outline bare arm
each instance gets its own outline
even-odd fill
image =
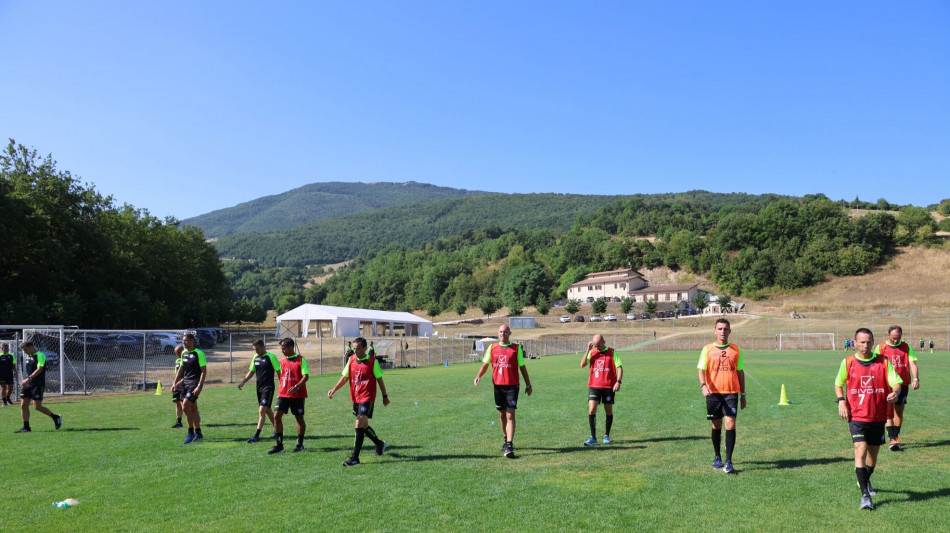
[[[839,386],[835,386],[836,398],[845,398],[844,400],[838,401],[838,409],[839,417],[845,420],[849,420],[848,411],[847,400],[843,388]]]
[[[474,386],[477,387],[482,377],[486,372],[488,368],[489,365],[487,363],[483,363],[483,364],[480,368],[475,379],[474,380]]]
[[[380,389],[383,395],[383,405],[388,406],[390,402],[387,394],[385,385],[382,377],[377,378],[377,382]]]
[[[334,393],[340,389],[348,379],[346,376],[341,376],[337,383],[329,390],[327,394],[328,398],[332,399]]]
[[[244,378],[238,385],[237,387],[240,391],[242,389],[243,385],[247,383],[254,374],[254,372],[253,371],[249,371]]]
[[[532,384],[531,384],[530,380],[526,366],[521,366],[520,369],[522,375],[525,381],[525,391],[529,397],[532,394],[533,390]]]
[[[744,370],[738,370],[737,373],[740,385],[740,409],[744,409],[746,406],[746,399],[745,390],[746,392]]]
[[[698,369],[698,379],[701,386],[701,390],[704,397],[708,397],[710,394],[709,386],[705,383],[707,378],[704,369]]]
[[[616,392],[619,390],[623,376],[623,368],[622,366],[617,368],[617,380],[613,387],[613,391]]]
[[[919,371],[917,363],[914,360],[909,361],[909,366],[911,371],[912,381],[910,385],[913,390],[917,390],[920,386],[919,381]]]

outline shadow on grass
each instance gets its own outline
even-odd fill
[[[246,423],[231,423],[223,424],[225,423],[213,424],[201,424],[202,427],[257,427],[253,422],[248,422]]]
[[[407,450],[421,448],[418,446],[399,446],[389,445],[383,457],[389,457],[391,462],[398,462],[402,461],[409,462],[434,461],[441,461],[465,459],[493,459],[501,457],[500,455],[472,454],[442,454],[420,455],[407,455],[399,452],[399,450]],[[352,446],[341,450],[352,450]],[[369,450],[372,454],[372,445]]]
[[[100,432],[123,431],[137,431],[141,428],[64,428],[64,431],[69,432]]]
[[[939,447],[943,447],[950,446],[950,440],[942,440],[944,441],[924,442],[910,444],[912,448],[920,448]]]
[[[708,441],[710,437],[708,436],[690,435],[692,436],[679,436],[663,437],[659,437],[648,439],[634,439],[635,442],[661,442],[680,441],[699,440],[704,441]]]
[[[589,453],[596,453],[599,451],[606,452],[612,450],[624,450],[645,449],[647,446],[637,445],[624,445],[615,443],[607,445],[585,446],[584,445],[563,447],[534,447],[524,449],[528,452],[535,451],[538,453],[528,453],[528,455],[540,455],[562,453],[570,453],[586,451]]]
[[[924,501],[939,498],[945,498],[950,496],[950,488],[944,488],[939,490],[920,492],[922,491],[898,490],[885,490],[877,489],[877,493],[886,493],[898,495],[902,494],[906,496],[908,501]]]
[[[334,439],[352,437],[352,435],[305,435],[303,440],[308,441],[323,439]],[[296,433],[288,434],[285,433],[284,438],[285,447],[289,443],[296,443],[297,435]],[[258,443],[271,443],[276,442],[276,438],[270,436],[260,435]],[[242,442],[247,442],[248,438],[216,439],[221,441]],[[248,443],[252,445],[256,443]]]
[[[757,470],[762,469],[768,470],[771,469],[790,469],[839,463],[846,462],[853,462],[853,458],[839,457],[832,458],[789,459],[769,461],[742,461],[746,465],[758,465],[749,469]]]

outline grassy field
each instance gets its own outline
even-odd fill
[[[836,531],[940,531],[950,524],[950,442],[946,422],[950,353],[920,354],[922,388],[912,393],[902,440],[908,442],[905,452],[883,451],[873,480],[878,492],[874,513],[860,512],[847,425],[837,417],[832,382],[843,352],[746,352],[748,408],[740,414],[734,476],[713,469],[709,432],[695,370],[697,352],[624,353],[625,382],[617,403],[612,445],[587,448],[586,375],[574,353],[527,362],[536,394],[520,399],[515,461],[500,456],[501,437],[489,384],[472,388],[477,364],[390,370],[385,378],[393,404],[377,408],[373,426],[391,447],[382,459],[364,450],[362,466],[343,469],[353,442],[353,419],[345,389],[331,401],[324,396],[337,377],[316,375],[309,383],[307,451],[267,457],[269,441],[247,445],[257,415],[253,386],[239,392],[233,385],[207,389],[200,400],[206,441],[183,446],[184,431],[170,429],[174,414],[169,395],[137,394],[48,400],[47,405],[64,417],[64,428],[57,432],[48,418],[34,414],[32,434],[12,434],[20,426],[18,409],[0,409],[0,443],[6,490],[0,501],[0,523],[4,531],[416,531]],[[71,497],[83,502],[76,508],[55,509],[50,502]],[[777,406],[782,383],[786,386],[791,406]]]

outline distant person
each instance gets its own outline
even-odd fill
[[[370,341],[368,352],[367,352],[369,356],[374,357],[376,356],[376,352],[374,344],[374,341]]]
[[[516,411],[520,388],[519,369],[526,382],[525,392],[529,397],[532,393],[532,387],[528,373],[524,363],[524,356],[522,346],[518,344],[510,342],[511,328],[506,324],[502,324],[498,330],[499,343],[492,343],[486,351],[482,361],[483,362],[474,381],[475,388],[491,364],[496,408],[499,412],[501,428],[503,432],[504,442],[502,449],[503,455],[510,459],[515,459],[513,444],[516,426]]]
[[[613,348],[608,348],[601,334],[595,334],[588,344],[586,352],[579,365],[583,368],[590,364],[588,384],[588,403],[590,434],[589,439],[583,443],[587,446],[597,445],[596,419],[597,407],[602,403],[604,407],[605,417],[605,433],[603,439],[603,445],[612,443],[609,437],[613,420],[613,406],[616,394],[619,390],[623,374],[622,362],[615,353]]]
[[[344,367],[346,365],[350,357],[354,352],[352,344],[352,340],[347,342],[347,347],[344,352],[343,363]]]
[[[888,331],[888,339],[874,347],[873,354],[886,357],[900,377],[903,385],[895,402],[887,407],[887,413],[886,429],[889,440],[888,448],[892,451],[902,450],[904,446],[899,437],[901,431],[905,407],[908,401],[908,393],[911,388],[915,390],[919,389],[919,371],[917,363],[917,358],[912,347],[902,340],[902,328],[897,325],[891,325]]]
[[[26,341],[21,344],[22,351],[26,354],[25,363],[25,371],[28,375],[21,381],[21,412],[23,427],[14,433],[22,433],[31,432],[29,404],[32,399],[35,410],[48,416],[53,420],[55,429],[60,429],[62,425],[62,416],[53,413],[47,408],[42,405],[46,380],[46,355],[38,351],[32,342]]]
[[[931,338],[929,342],[930,353],[933,354],[934,352],[934,340]]]
[[[285,413],[293,413],[297,423],[297,443],[292,452],[301,452],[304,448],[304,437],[306,426],[304,417],[305,411],[305,400],[308,396],[306,385],[310,373],[306,360],[296,352],[294,340],[290,338],[284,338],[279,343],[283,357],[280,361],[280,382],[274,422],[276,443],[274,447],[266,453],[271,454],[284,453],[283,438],[283,417]]]
[[[273,428],[274,424],[274,414],[272,408],[275,389],[274,378],[280,370],[280,363],[275,355],[266,351],[265,344],[261,338],[252,342],[255,354],[251,361],[248,372],[238,386],[240,391],[252,376],[256,376],[256,383],[257,401],[259,408],[259,416],[255,434],[246,442],[251,443],[259,442],[265,419],[269,420]]]
[[[175,429],[184,427],[182,423],[183,411],[183,399],[182,388],[180,385],[176,386],[173,379],[172,394],[172,400],[175,406],[176,412],[176,423],[171,427]],[[182,361],[181,357],[184,349],[183,345],[177,345],[174,349],[174,353],[176,358],[174,366],[176,375],[177,378],[179,368],[181,367]]]
[[[707,420],[711,421],[711,438],[715,453],[713,468],[722,468],[725,473],[730,474],[735,472],[732,459],[736,441],[736,421],[738,410],[746,407],[744,364],[742,351],[737,345],[727,342],[731,332],[730,322],[723,317],[716,321],[715,327],[716,343],[706,344],[701,353],[698,365],[698,374],[701,390],[706,400]],[[724,464],[721,458],[721,442],[723,419],[725,417],[726,443],[726,460]]]
[[[0,347],[0,397],[4,406],[14,404],[11,398],[16,375],[16,359],[15,355],[9,352],[10,345],[4,342]]]
[[[353,405],[353,413],[356,418],[355,425],[355,438],[353,451],[349,459],[343,462],[343,466],[348,467],[360,465],[360,454],[365,438],[369,437],[374,444],[376,456],[382,456],[387,448],[387,443],[379,438],[367,421],[373,417],[374,408],[377,392],[377,384],[383,396],[383,405],[388,406],[390,402],[383,379],[383,374],[378,362],[372,354],[367,353],[366,339],[359,337],[355,340],[354,352],[337,383],[328,392],[327,397],[332,399],[334,393],[338,390],[348,381],[350,386],[350,398]]]
[[[925,342],[923,338],[921,338],[919,342],[920,348],[922,350],[923,350],[925,346]]]
[[[182,363],[176,375],[173,387],[182,387],[182,399],[183,409],[188,427],[188,434],[184,441],[184,445],[203,439],[198,412],[197,402],[207,375],[207,364],[206,357],[203,351],[195,347],[196,339],[194,333],[186,333],[183,337]]]
[[[840,365],[835,384],[839,416],[848,422],[854,448],[855,471],[861,494],[860,509],[873,509],[872,496],[876,494],[870,480],[875,468],[880,447],[884,442],[885,423],[887,419],[888,405],[897,401],[901,388],[901,379],[888,359],[873,352],[873,334],[868,328],[859,328],[855,334],[857,353],[845,358]]]

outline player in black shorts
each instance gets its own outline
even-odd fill
[[[272,405],[275,391],[274,378],[280,369],[279,361],[275,355],[266,351],[264,341],[258,338],[252,344],[256,354],[252,360],[247,374],[238,386],[239,391],[249,381],[252,376],[256,375],[257,391],[257,397],[259,408],[259,418],[255,434],[248,439],[248,443],[258,442],[266,417],[274,427],[274,416]]]
[[[206,359],[203,351],[195,347],[195,335],[191,333],[186,333],[183,338],[184,350],[182,354],[182,363],[176,375],[175,382],[173,388],[182,387],[183,410],[188,424],[188,434],[184,442],[186,444],[199,440],[203,440],[198,413],[197,402],[206,377]]]
[[[0,397],[4,406],[14,404],[11,398],[16,372],[16,360],[15,355],[9,352],[9,344],[5,343],[0,346]]]
[[[31,431],[29,405],[32,399],[36,411],[43,413],[50,417],[54,422],[55,429],[60,429],[62,422],[62,417],[53,413],[47,408],[42,405],[45,388],[45,369],[46,359],[44,354],[36,349],[32,342],[28,341],[21,344],[21,348],[27,356],[25,360],[27,377],[21,382],[21,410],[23,427],[15,433],[25,433]]]

